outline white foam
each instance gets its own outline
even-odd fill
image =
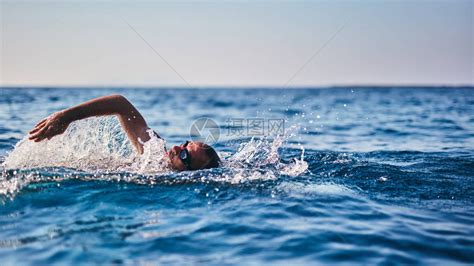
[[[304,159],[304,148],[302,148],[302,151],[301,156],[299,160],[295,158],[293,164],[290,164],[282,166],[280,170],[282,174],[288,175],[291,176],[297,176],[301,174],[307,170],[308,168],[308,164]]]
[[[348,195],[356,193],[349,188],[339,184],[328,183],[314,184],[307,184],[295,182],[284,182],[279,185],[277,190],[282,191],[291,195],[301,195],[301,196],[318,194],[321,195]]]

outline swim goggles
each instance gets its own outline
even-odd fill
[[[186,167],[186,170],[190,170],[191,169],[190,162],[191,164],[191,160],[189,152],[186,147],[189,143],[189,141],[187,141],[183,144],[184,148],[184,149],[181,150],[179,154],[179,157],[180,159]]]

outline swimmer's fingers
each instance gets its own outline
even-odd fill
[[[44,128],[38,128],[34,129],[34,130],[30,132],[29,139],[31,140],[37,137],[41,132],[41,130],[42,132]]]
[[[36,132],[41,129],[47,124],[47,120],[45,119],[43,120],[36,125],[34,129],[29,132],[29,134],[35,133]]]
[[[44,124],[47,120],[49,118],[45,118],[39,122],[34,126],[37,127],[41,124]]]
[[[47,135],[45,134],[43,134],[39,136],[35,139],[34,138],[34,142],[40,142],[46,139],[47,137]]]
[[[34,128],[34,129],[29,132],[30,135],[44,128],[44,124],[41,125]]]
[[[31,135],[30,134],[29,140],[35,140],[33,141],[38,142],[45,138],[43,137],[46,131],[49,127],[47,126],[43,127],[42,129]]]
[[[46,139],[50,140],[52,138],[57,135],[58,135],[62,134],[65,130],[53,125],[48,125],[45,130],[35,140],[35,142],[39,142]]]

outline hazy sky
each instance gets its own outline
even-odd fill
[[[285,86],[316,86],[354,84],[474,84],[473,61],[473,1],[311,1],[294,3],[289,1],[245,2],[241,1],[217,2],[180,2],[122,1],[70,1],[48,2],[26,1],[1,1],[1,85],[64,85],[87,86],[92,85],[187,86],[186,81],[192,86]],[[146,43],[147,41],[169,64],[159,57]]]

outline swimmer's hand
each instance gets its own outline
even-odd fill
[[[64,111],[59,111],[40,121],[29,133],[29,139],[34,141],[39,142],[45,139],[50,139],[55,136],[64,133],[68,127],[71,122],[67,119]]]

